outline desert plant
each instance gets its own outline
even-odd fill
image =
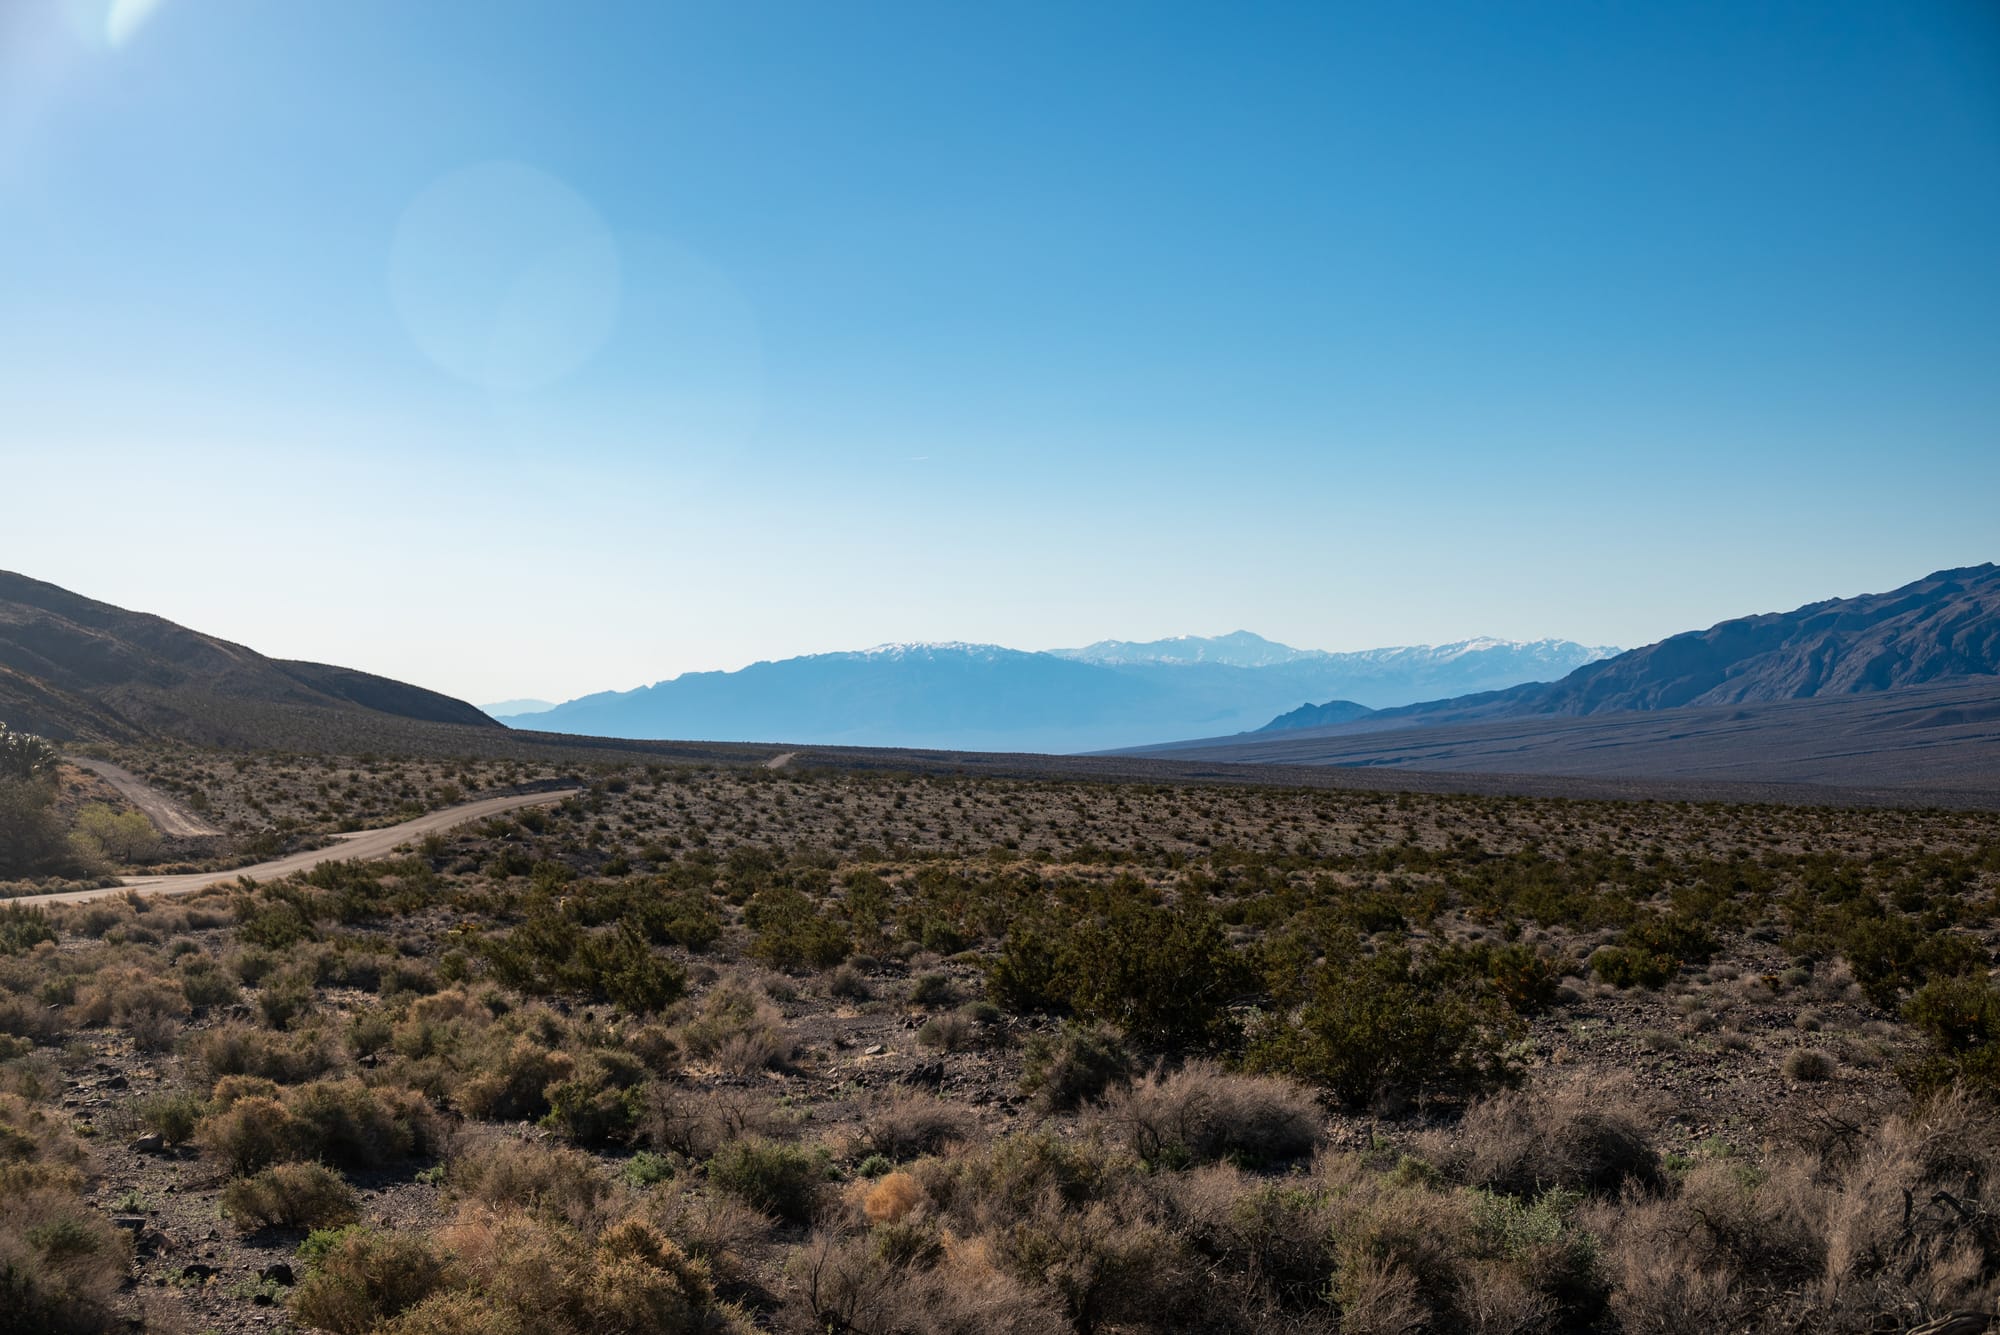
[[[308,1270],[292,1296],[292,1311],[301,1321],[337,1335],[360,1335],[422,1301],[442,1285],[445,1273],[442,1262],[424,1239],[417,1235],[384,1232],[353,1224],[337,1231],[314,1233],[301,1253]]]
[[[1021,1089],[1042,1112],[1071,1110],[1103,1096],[1110,1089],[1130,1083],[1132,1063],[1115,1031],[1103,1026],[1094,1027],[1068,1022],[1056,1036],[1037,1034],[1029,1040],[1024,1055]]]
[[[1170,1074],[1153,1074],[1111,1097],[1104,1116],[1122,1133],[1128,1146],[1146,1164],[1176,1167],[1228,1158],[1254,1165],[1280,1164],[1309,1155],[1323,1138],[1322,1117],[1316,1101],[1308,1091],[1279,1077],[1231,1075],[1212,1063],[1198,1061]]]
[[[353,1223],[360,1217],[354,1192],[339,1175],[316,1163],[279,1163],[248,1178],[236,1178],[223,1189],[220,1207],[244,1231],[265,1227],[334,1228]]]

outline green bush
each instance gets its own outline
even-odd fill
[[[708,1178],[719,1190],[791,1223],[809,1223],[816,1209],[821,1186],[827,1178],[827,1164],[823,1155],[757,1138],[748,1138],[728,1144],[707,1162]]]
[[[57,935],[45,912],[35,907],[0,903],[0,956],[22,953],[39,944],[56,940]]]
[[[170,1146],[178,1146],[193,1139],[205,1106],[201,1099],[190,1093],[183,1091],[150,1095],[139,1100],[136,1110],[143,1125],[158,1135]]]
[[[1247,1058],[1251,1069],[1283,1073],[1326,1086],[1349,1107],[1437,1096],[1462,1097],[1507,1082],[1514,1072],[1505,1057],[1507,1026],[1495,1003],[1482,1001],[1461,989],[1425,976],[1405,949],[1393,949],[1372,956],[1328,959],[1314,970],[1307,1002],[1296,1015],[1270,1024],[1254,1040]]]
[[[2000,989],[1982,975],[1965,974],[1932,980],[1919,989],[1904,1009],[1905,1019],[1926,1037],[1925,1050],[1902,1069],[1903,1080],[1915,1091],[1930,1092],[1958,1083],[1973,1092],[2000,1097]]]
[[[1114,1030],[1069,1022],[1056,1037],[1038,1034],[1029,1039],[1024,1055],[1021,1089],[1042,1112],[1067,1111],[1103,1097],[1107,1090],[1130,1083],[1133,1064]]]
[[[1020,1010],[1072,1011],[1084,1017],[1116,1024],[1135,1039],[1164,1044],[1212,1044],[1224,1041],[1233,1029],[1228,1005],[1247,994],[1255,981],[1248,961],[1228,943],[1221,921],[1201,908],[1161,908],[1125,898],[1099,918],[1080,920],[1064,931],[1033,926],[1010,930],[989,972],[989,994],[1001,1005]]]
[[[818,910],[811,899],[799,891],[787,886],[760,891],[745,909],[745,923],[752,931],[751,955],[775,967],[828,969],[842,962],[851,951],[850,927],[837,916]]]

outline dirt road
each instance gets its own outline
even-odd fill
[[[488,798],[439,810],[390,827],[345,835],[328,847],[294,854],[269,862],[222,871],[166,876],[128,878],[117,886],[0,900],[0,904],[47,904],[74,903],[133,892],[149,896],[187,893],[246,877],[261,881],[276,879],[337,860],[370,860],[387,856],[407,842],[469,822],[529,806],[555,804],[573,794],[574,788]]]
[[[172,838],[191,838],[221,835],[224,831],[196,815],[150,786],[129,771],[107,761],[85,757],[66,757],[73,763],[98,775],[141,810],[162,834]]]

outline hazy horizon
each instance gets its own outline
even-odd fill
[[[1332,652],[1493,637],[1636,646],[1731,617],[1884,589],[2000,553],[2000,16],[1976,3],[1497,9],[1479,5],[955,11],[923,6],[593,7],[590,21],[525,0],[460,11],[371,0],[273,7],[244,0],[23,0],[0,13],[0,455],[10,507],[0,566],[283,656],[346,664],[477,700],[569,697],[748,663],[908,640],[1066,646],[1237,629]]]

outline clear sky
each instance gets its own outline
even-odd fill
[[[1723,617],[1893,586],[1937,568],[2000,558],[2000,8],[1986,1],[1613,4],[561,4],[540,0],[0,0],[0,565],[279,653],[376,670],[479,700],[627,687],[693,669],[891,640],[964,639],[1036,647],[1246,627],[1304,647],[1350,649],[1488,634],[1635,645]]]

